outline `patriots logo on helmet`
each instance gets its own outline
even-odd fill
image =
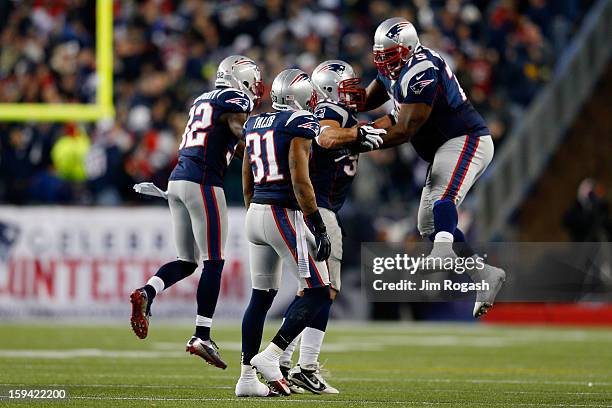
[[[298,125],[298,127],[303,128],[305,128],[313,131],[315,134],[318,133],[320,126],[318,122],[310,121],[312,122],[306,122],[302,124]]]
[[[301,73],[295,77],[290,84],[290,86],[294,84],[303,80],[308,80],[308,75],[304,73]]]
[[[343,64],[337,63],[331,63],[322,67],[319,71],[319,72],[323,72],[330,71],[338,73],[340,75],[344,72],[346,68]]]
[[[399,35],[401,31],[405,28],[411,24],[408,22],[401,22],[394,25],[389,29],[385,35],[387,37],[393,41],[397,43],[399,42]]]
[[[434,81],[433,79],[426,79],[428,80],[424,80],[414,83],[416,84],[411,85],[410,88],[414,94],[419,95],[424,89],[426,87]]]
[[[226,102],[235,104],[241,107],[242,109],[247,110],[249,106],[249,102],[245,99],[236,97],[236,98],[227,99]]]

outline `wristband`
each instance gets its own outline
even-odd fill
[[[396,125],[397,122],[395,118],[395,117],[396,116],[391,113],[387,114],[387,115],[389,118],[391,122],[392,126]]]
[[[320,214],[319,210],[316,210],[316,211],[308,215],[306,215],[306,219],[308,222],[313,228],[316,233],[322,233],[326,232],[326,227]]]

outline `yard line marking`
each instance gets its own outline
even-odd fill
[[[234,389],[234,387],[226,386],[209,386],[205,385],[201,386],[181,385],[163,385],[141,384],[143,385],[135,384],[67,384],[49,383],[47,384],[40,384],[41,387],[61,387],[68,388],[72,387],[79,388],[139,388],[162,389],[170,388],[171,389]],[[32,386],[32,384],[20,383],[0,383],[0,386]]]
[[[516,384],[531,384],[562,385],[586,385],[590,383],[593,385],[612,385],[612,383],[608,382],[580,381],[564,381],[542,380],[537,380],[485,379],[458,379],[436,378],[426,379],[428,378],[411,378],[407,377],[401,378],[395,378],[392,380],[375,377],[368,378],[360,377],[331,377],[334,381],[349,382],[353,382],[357,380],[375,382],[387,382],[391,381],[396,382],[423,382],[446,383],[451,383],[455,382],[462,383],[472,383],[476,384],[483,383]]]
[[[87,348],[83,349],[47,350],[14,350],[4,349],[0,350],[0,357],[13,358],[35,358],[58,359],[102,357],[103,358],[128,358],[132,359],[151,358],[159,359],[160,358],[181,358],[186,354],[178,352],[174,353],[165,351],[144,351],[132,350],[128,351],[108,350],[93,348]]]
[[[339,400],[307,399],[289,399],[277,398],[273,402],[292,403],[313,403],[344,404],[349,403],[366,405],[371,404],[404,405],[445,405],[456,404],[458,401],[397,401],[375,400]],[[167,397],[121,397],[99,396],[71,396],[70,399],[111,401],[115,400],[132,401],[180,401],[184,402],[195,401],[222,402],[233,402],[240,401],[241,397],[225,398],[189,398]],[[512,402],[512,406],[567,407],[584,407],[607,408],[612,408],[612,405],[575,404],[555,403],[518,403]],[[502,402],[461,401],[465,404],[491,406],[500,405],[504,406],[508,404],[507,400]],[[0,398],[8,398],[8,396],[1,395]],[[241,399],[244,400],[261,400],[259,399]]]
[[[155,384],[145,384],[141,385],[135,384],[69,384],[48,383],[39,385],[43,387],[59,387],[68,388],[72,387],[79,388],[139,388],[162,389],[174,388],[181,389],[232,389],[235,387],[227,386],[201,386],[179,385]],[[555,390],[553,391],[500,391],[501,393],[510,395],[525,394],[547,395],[548,394],[577,395],[612,395],[612,392],[560,392]],[[447,389],[438,388],[434,389],[429,389],[430,392],[457,392],[457,389]],[[0,386],[23,386],[32,384],[20,383],[0,383]],[[393,388],[384,390],[388,392],[405,392],[407,389],[401,389]]]
[[[391,382],[417,382],[450,383],[456,382],[463,383],[486,383],[525,384],[568,385],[587,385],[589,382],[594,385],[608,386],[612,383],[600,381],[570,381],[538,380],[484,379],[462,379],[432,378],[401,377],[395,378]],[[335,380],[345,382],[365,381],[376,382],[388,382],[391,380],[378,377],[339,377],[333,376],[329,378]],[[153,378],[193,379],[193,375],[173,374],[157,374],[153,373],[148,375],[140,374],[133,374],[132,377]],[[118,374],[87,374],[92,377],[119,377],[123,378],[124,374],[116,373]],[[236,377],[229,375],[211,375],[206,378],[217,379],[232,379]]]

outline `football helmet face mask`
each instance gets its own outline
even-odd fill
[[[361,111],[365,104],[365,90],[359,86],[361,79],[357,77],[351,65],[341,60],[328,60],[318,65],[314,70],[312,76],[312,82],[319,97],[342,103],[351,108]]]
[[[378,26],[374,36],[374,44],[373,49],[374,59],[374,63],[381,75],[391,79],[397,79],[402,68],[420,45],[417,33],[413,25],[404,18],[397,17],[385,20]]]
[[[264,89],[260,71],[258,67],[254,61],[246,57],[239,55],[232,55],[221,61],[218,68],[215,83],[215,87],[229,87],[241,90],[246,93],[249,98],[253,101],[255,107],[258,105],[263,95]]]
[[[309,76],[304,72],[298,69],[286,69],[277,75],[273,82],[270,94],[272,101],[272,107],[277,110],[308,110],[312,113],[315,109],[317,104],[317,94],[312,84]]]

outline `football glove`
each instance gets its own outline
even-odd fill
[[[367,150],[373,150],[379,148],[383,144],[383,140],[382,135],[386,134],[386,130],[382,129],[377,129],[369,125],[365,125],[358,128],[358,135],[357,140],[358,144]]]
[[[313,230],[313,234],[315,238],[316,248],[315,261],[324,261],[328,259],[331,253],[331,242],[329,237],[326,231],[326,228],[322,218],[318,210],[306,216],[308,223],[312,226]]]

